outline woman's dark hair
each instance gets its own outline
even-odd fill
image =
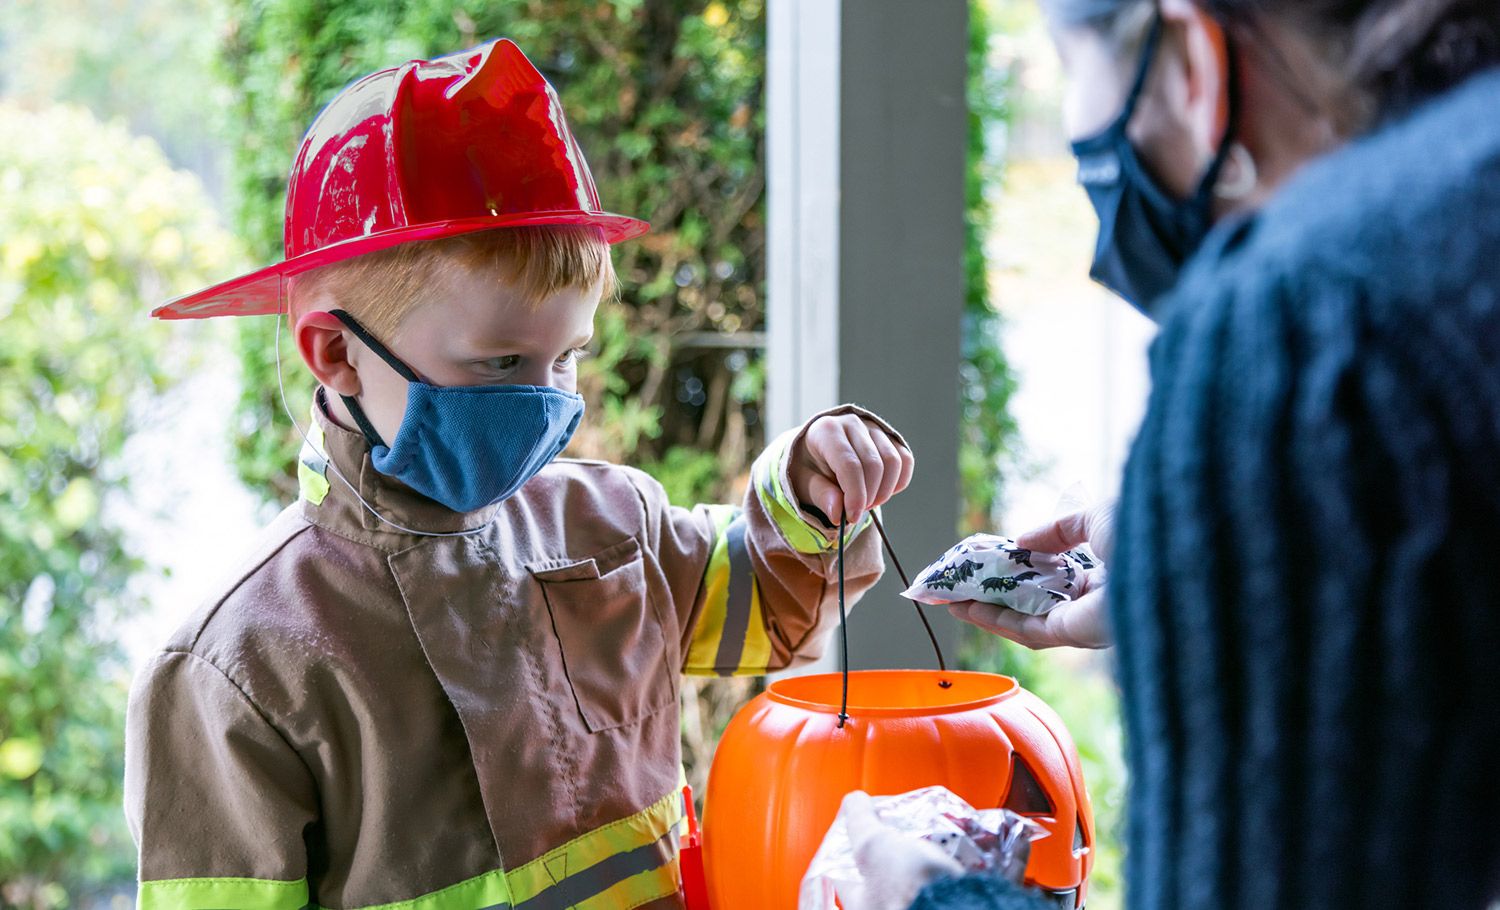
[[[1371,100],[1379,116],[1396,112],[1453,87],[1480,71],[1500,65],[1500,0],[1194,0],[1223,22],[1253,26],[1257,20],[1269,17],[1285,22],[1338,52],[1349,86]],[[1111,32],[1134,11],[1152,5],[1152,0],[1045,0],[1050,10],[1065,24]]]

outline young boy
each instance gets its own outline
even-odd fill
[[[892,428],[853,406],[837,409],[774,442],[756,462],[744,506],[670,507],[661,486],[639,471],[597,462],[554,461],[577,425],[576,352],[589,341],[596,304],[615,286],[608,244],[645,231],[643,222],[601,212],[594,186],[551,88],[512,43],[503,42],[374,74],[347,87],[314,122],[299,154],[287,196],[286,262],[161,307],[161,318],[282,312],[284,284],[298,353],[320,383],[301,463],[302,497],[267,529],[252,559],[145,667],[132,691],[127,746],[127,815],[140,850],[141,908],[401,908],[405,910],[676,907],[680,795],[678,674],[762,673],[817,656],[833,626],[833,538],[797,504],[852,518],[846,566],[852,600],[881,574],[878,546],[859,519],[909,482],[913,457]]]

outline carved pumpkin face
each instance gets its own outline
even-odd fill
[[[989,673],[914,671],[859,671],[849,675],[849,721],[838,727],[841,681],[838,673],[779,680],[738,713],[722,736],[708,779],[703,830],[705,860],[713,910],[764,910],[796,907],[799,883],[846,794],[858,788],[876,795],[897,794],[932,785],[944,785],[978,809],[1005,807],[1034,819],[1050,833],[1033,844],[1026,881],[1053,894],[1061,907],[1083,907],[1092,863],[1093,818],[1075,747],[1064,725],[1046,705],[1009,678]]]

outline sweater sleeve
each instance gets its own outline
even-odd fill
[[[1337,271],[1248,259],[1219,277],[1183,286],[1152,353],[1153,394],[1125,473],[1111,586],[1131,783],[1126,877],[1130,908],[1226,908],[1483,906],[1475,867],[1491,868],[1500,847],[1492,819],[1500,804],[1500,779],[1489,770],[1500,743],[1500,719],[1488,697],[1500,683],[1500,562],[1486,552],[1499,524],[1500,351],[1492,283],[1446,297],[1371,285]]]
[[[139,675],[130,697],[127,725],[125,803],[127,821],[139,850],[140,910],[203,910],[232,907],[260,910],[298,910],[308,905],[307,856],[302,830],[316,818],[316,793],[308,768],[247,698],[218,668],[189,652],[167,652],[157,656]]]
[[[908,910],[1050,910],[1058,905],[1049,902],[1034,892],[1029,892],[993,875],[972,875],[963,877],[942,879],[927,885],[921,892]]]
[[[853,413],[875,423],[899,441],[899,434],[874,415],[851,405],[817,415],[802,426],[776,439],[755,461],[742,506],[701,505],[691,510],[669,505],[658,484],[646,494],[648,520],[655,528],[658,556],[670,588],[681,632],[682,671],[692,675],[755,675],[799,665],[821,657],[829,634],[837,627],[837,532],[818,527],[797,507],[786,472],[791,447],[817,417]],[[878,537],[863,531],[870,524],[868,517],[845,533],[845,606],[851,606],[882,576],[883,564]]]

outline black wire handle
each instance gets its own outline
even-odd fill
[[[840,620],[840,634],[842,653],[841,667],[842,679],[842,697],[838,728],[843,729],[849,716],[847,712],[848,696],[848,646],[845,599],[845,578],[844,543],[847,513],[841,512],[838,534],[838,556],[837,563],[838,585],[838,601]]]
[[[849,717],[847,712],[849,663],[848,654],[847,619],[845,596],[845,540],[847,524],[847,513],[841,513],[838,531],[837,572],[840,624],[842,693],[838,727],[842,729]],[[902,581],[909,590],[911,585],[899,561],[877,514],[872,510],[869,514],[888,554]],[[941,672],[946,672],[946,664],[940,645],[928,620],[917,602],[912,602],[936,652]],[[949,680],[940,680],[939,686],[945,689],[953,686]]]
[[[911,583],[902,568],[877,513],[873,510],[869,513],[875,527],[894,566],[906,589],[910,589]],[[913,601],[913,606],[927,633],[936,653],[940,668],[940,672],[946,672],[946,663],[940,645],[928,620],[917,602]],[[946,689],[950,684],[946,680],[940,684]]]

